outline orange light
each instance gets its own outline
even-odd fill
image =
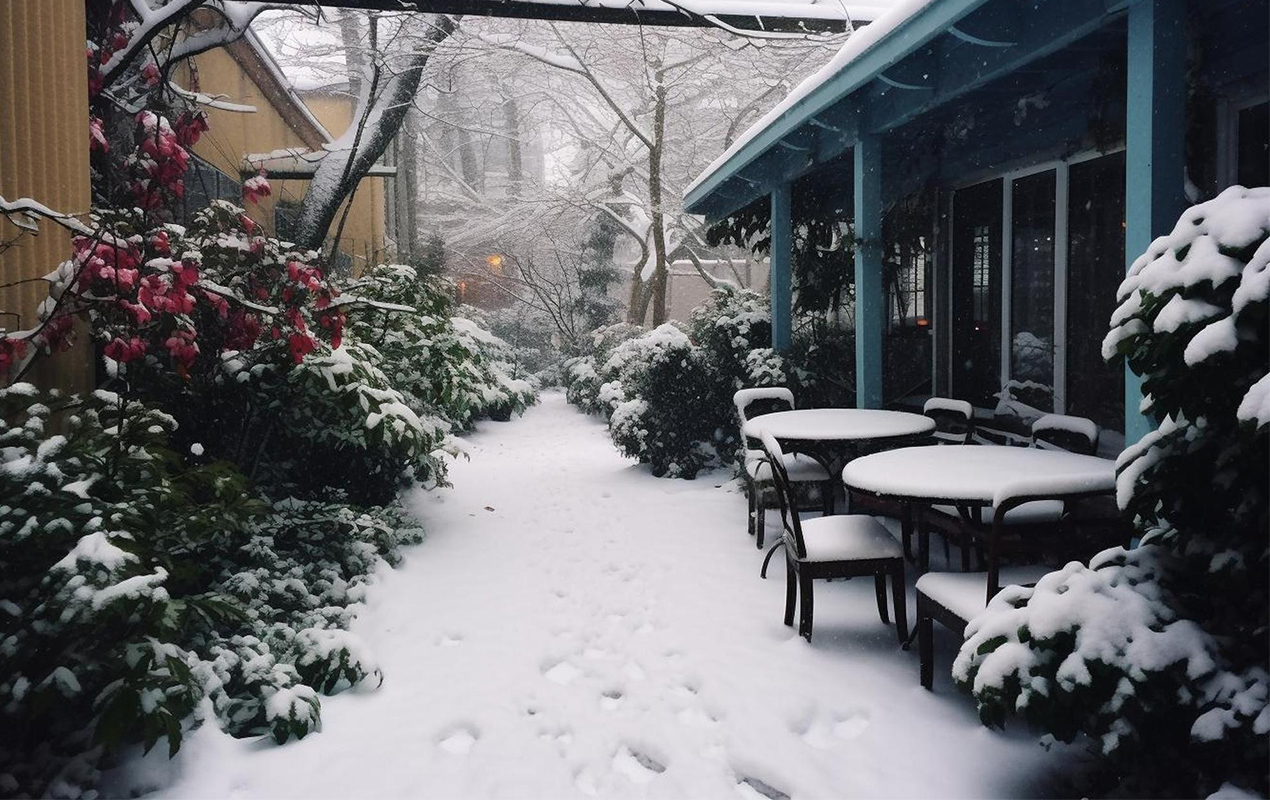
[[[917,327],[929,327],[930,323],[929,319],[925,317],[918,317],[915,321]]]
[[[503,257],[498,254],[492,254],[486,257],[487,265],[492,272],[501,273],[503,265]]]

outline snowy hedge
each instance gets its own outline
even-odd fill
[[[590,352],[565,363],[564,376],[569,401],[589,413],[599,413],[609,418],[612,439],[621,452],[648,464],[656,476],[692,478],[704,468],[734,462],[739,444],[739,431],[731,396],[743,387],[783,385],[786,380],[785,361],[770,348],[770,312],[766,298],[752,292],[726,287],[715,290],[705,304],[695,310],[687,330],[670,322],[648,332],[628,325],[609,326],[594,333]]]
[[[1030,588],[1003,591],[970,625],[953,676],[975,694],[985,722],[998,725],[1013,712],[1065,740],[1088,734],[1112,764],[1123,791],[1138,795],[1205,796],[1228,782],[1264,794],[1270,789],[1266,767],[1270,760],[1270,380],[1270,190],[1234,187],[1184,213],[1172,233],[1156,240],[1134,264],[1121,287],[1103,354],[1110,360],[1124,359],[1144,379],[1144,410],[1158,420],[1158,428],[1120,455],[1117,500],[1134,521],[1142,542],[1135,550],[1107,550],[1085,566],[1073,563]]]

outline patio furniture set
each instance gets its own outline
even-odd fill
[[[1087,419],[1047,414],[1034,422],[1028,448],[976,443],[973,408],[965,401],[931,397],[921,413],[858,409],[797,409],[787,388],[742,389],[733,397],[746,444],[743,471],[749,496],[749,532],[763,549],[766,510],[775,506],[780,512],[784,534],[768,551],[760,573],[763,578],[776,551],[784,549],[787,581],[785,623],[792,626],[799,607],[798,633],[811,641],[815,579],[874,577],[879,616],[889,625],[885,582],[889,579],[896,633],[904,649],[917,637],[922,686],[932,688],[934,621],[960,634],[1004,585],[1030,585],[1065,560],[1089,558],[1105,546],[1127,543],[1128,530],[1114,505],[1115,461],[1096,456],[1098,427]],[[943,538],[946,564],[951,543],[960,550],[960,571],[930,571],[930,533]],[[908,631],[904,575],[909,561],[917,568],[917,627]],[[898,539],[881,519],[898,519]],[[847,513],[836,513],[841,486]]]

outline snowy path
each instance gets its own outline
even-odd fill
[[[471,460],[453,466],[453,490],[415,496],[430,537],[375,586],[355,630],[368,641],[387,675],[383,688],[323,700],[324,732],[281,748],[199,731],[179,757],[170,797],[298,797],[560,798],[573,797],[894,797],[1023,796],[1044,793],[1075,755],[1043,750],[1027,734],[1003,735],[979,727],[971,704],[945,678],[951,652],[941,653],[941,679],[932,695],[918,687],[916,654],[898,651],[893,630],[879,623],[869,580],[817,584],[815,642],[808,645],[782,624],[783,569],[765,582],[757,577],[761,555],[745,535],[745,500],[712,474],[693,482],[655,479],[614,452],[601,423],[578,414],[554,393],[518,422],[485,425],[470,441]]]

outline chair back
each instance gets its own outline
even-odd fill
[[[786,540],[786,546],[793,548],[793,552],[800,558],[806,558],[806,550],[800,521],[785,463],[784,452],[777,440],[771,434],[764,432],[761,436],[762,447],[771,469]]]
[[[792,410],[796,407],[791,389],[782,387],[742,388],[734,394],[733,401],[742,425],[750,419],[770,413]]]
[[[1039,447],[1043,445],[1085,455],[1096,455],[1099,432],[1098,427],[1092,420],[1082,417],[1052,414],[1047,414],[1034,421],[1031,428],[1032,447]]]
[[[1014,485],[1002,487],[994,496],[992,521],[989,537],[986,597],[989,602],[1000,590],[1000,562],[1006,537],[1019,533],[1020,527],[1007,524],[1006,517],[1009,512],[1029,502],[1049,500],[1062,500],[1068,508],[1081,501],[1097,497],[1115,495],[1115,485],[1113,476],[1103,485],[1091,484],[1087,479],[1079,478],[1055,481],[1048,479],[1036,480],[1024,478]],[[1069,512],[1065,511],[1058,521],[1051,526],[1056,539],[1065,538],[1069,525]]]
[[[932,397],[926,401],[923,407],[923,414],[934,420],[937,428],[931,435],[941,444],[970,444],[974,431],[973,406],[967,401],[936,397]]]

